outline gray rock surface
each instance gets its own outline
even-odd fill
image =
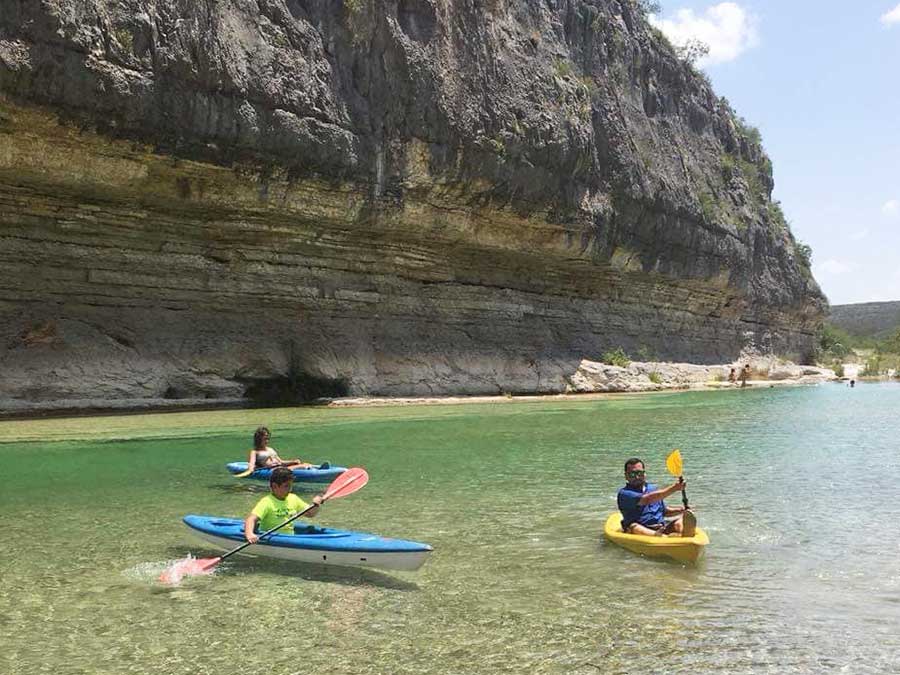
[[[337,395],[417,395],[563,391],[581,362],[616,346],[674,361],[729,362],[749,344],[797,360],[809,351],[826,304],[772,198],[771,163],[726,103],[662,41],[630,0],[571,1],[365,0],[160,1],[156,0],[0,0],[0,406],[80,400],[219,400]]]
[[[567,391],[574,393],[619,392],[640,392],[679,389],[741,386],[727,382],[731,367],[740,372],[740,365],[736,363],[720,365],[702,366],[691,364],[648,362],[632,362],[625,367],[583,360],[573,375],[568,378]],[[764,361],[751,363],[753,375],[749,386],[771,386],[777,384],[811,384],[838,379],[833,370],[810,366],[798,366],[794,364],[779,364],[771,366]]]

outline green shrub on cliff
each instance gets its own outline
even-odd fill
[[[781,204],[779,200],[772,200],[767,207],[770,223],[776,232],[782,232],[789,229],[790,225],[783,211]]]
[[[745,179],[750,190],[751,196],[754,200],[761,202],[767,198],[767,194],[760,175],[760,167],[753,163],[738,157],[736,161],[741,173]]]
[[[618,347],[614,349],[606,351],[601,357],[601,362],[610,365],[622,367],[628,367],[631,362],[627,355],[621,347]]]
[[[553,64],[554,70],[557,76],[561,78],[565,78],[571,76],[573,73],[573,67],[570,61],[562,58],[555,58]]]
[[[719,213],[716,200],[714,196],[707,192],[703,192],[698,195],[698,200],[701,212],[704,218],[707,223],[716,223],[719,218]]]
[[[741,116],[736,115],[735,120],[738,130],[752,145],[760,146],[762,142],[761,133],[757,127],[747,122],[747,120]]]
[[[680,46],[675,48],[676,56],[689,65],[693,66],[698,61],[708,55],[710,51],[709,45],[697,39],[690,39]],[[703,79],[711,86],[711,83],[707,77]],[[697,75],[703,76],[702,71],[697,71]]]
[[[658,385],[662,383],[662,377],[660,373],[654,371],[649,373],[648,377],[651,382]]]
[[[731,178],[736,168],[736,159],[731,155],[727,153],[723,153],[720,157],[720,165],[723,176],[727,181]]]
[[[796,256],[804,267],[810,268],[811,264],[812,248],[801,241],[797,240],[794,247],[794,251]]]

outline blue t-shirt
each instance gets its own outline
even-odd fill
[[[650,504],[640,505],[639,500],[647,493],[657,490],[655,485],[646,483],[642,492],[634,489],[627,485],[619,490],[617,497],[618,507],[623,516],[622,521],[622,527],[625,531],[631,524],[636,523],[647,526],[659,524],[664,522],[665,508],[664,500],[660,500]]]

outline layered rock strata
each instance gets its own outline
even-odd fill
[[[703,78],[686,66],[629,0],[472,3],[466,0],[190,2],[87,0],[0,1],[0,407],[241,399],[249,395],[404,395],[563,391],[582,361],[613,347],[696,363],[728,362],[749,345],[798,358],[808,351],[826,304],[771,195],[771,166],[755,139]]]

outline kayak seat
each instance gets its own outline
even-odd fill
[[[314,525],[300,524],[295,524],[294,527],[294,534],[308,535],[313,534],[320,534],[325,531],[319,527]]]

